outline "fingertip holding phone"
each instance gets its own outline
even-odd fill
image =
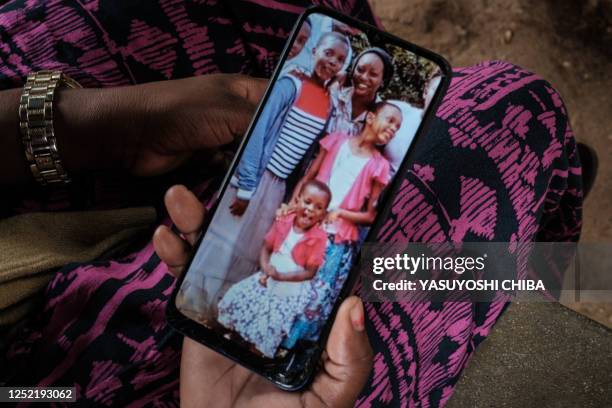
[[[258,373],[284,390],[299,390],[309,384],[315,373],[338,306],[350,293],[358,274],[356,268],[362,243],[376,236],[389,211],[389,199],[410,166],[410,153],[420,137],[450,81],[450,67],[442,57],[350,18],[323,8],[311,8],[298,19],[275,73],[224,182],[189,265],[177,285],[167,309],[168,320],[177,330]]]

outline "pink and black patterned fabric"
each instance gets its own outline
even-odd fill
[[[393,211],[378,239],[385,242],[502,241],[520,242],[577,240],[580,232],[582,199],[581,172],[575,142],[561,98],[551,85],[536,75],[506,62],[488,62],[472,67],[455,69],[453,81],[430,129],[417,148],[413,169],[404,175],[400,192],[392,198]],[[31,70],[61,69],[88,87],[106,87],[220,72],[236,72],[270,76],[289,32],[299,13],[311,3],[306,1],[252,0],[194,1],[14,0],[0,2],[0,89],[19,87]],[[171,330],[164,319],[164,308],[175,284],[149,242],[122,258],[67,266],[58,271],[46,289],[44,309],[23,328],[18,341],[10,346],[3,372],[7,385],[34,386],[74,386],[82,402],[116,406],[172,406],[177,404],[181,336]],[[360,406],[443,407],[474,350],[487,336],[507,304],[502,301],[487,303],[367,303],[367,328],[375,353],[374,370],[356,405]],[[376,21],[366,1],[315,1],[368,22]],[[17,211],[60,208],[39,197],[36,206],[30,202],[14,207]],[[202,198],[210,197],[211,189],[203,189]],[[527,273],[519,263],[519,275]]]

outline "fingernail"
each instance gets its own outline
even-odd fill
[[[355,331],[361,332],[365,330],[365,318],[364,314],[363,305],[359,299],[351,309],[350,314],[351,322],[353,327]]]

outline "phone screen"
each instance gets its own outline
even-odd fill
[[[217,347],[231,347],[263,364],[282,364],[318,350],[321,335],[327,325],[339,295],[347,280],[361,246],[376,220],[382,204],[381,198],[393,183],[423,119],[426,110],[446,73],[444,67],[373,29],[365,30],[322,12],[315,12],[302,19],[286,49],[282,63],[232,168],[232,172],[217,202],[215,211],[175,297],[175,306],[180,313],[219,338]]]

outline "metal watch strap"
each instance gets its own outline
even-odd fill
[[[70,179],[62,164],[57,147],[53,124],[53,105],[56,89],[61,86],[66,86],[72,88],[81,88],[78,83],[59,71],[40,71],[29,74],[20,99],[19,113],[20,129],[26,157],[31,171],[35,179],[42,185],[58,183],[64,184],[69,183]]]

